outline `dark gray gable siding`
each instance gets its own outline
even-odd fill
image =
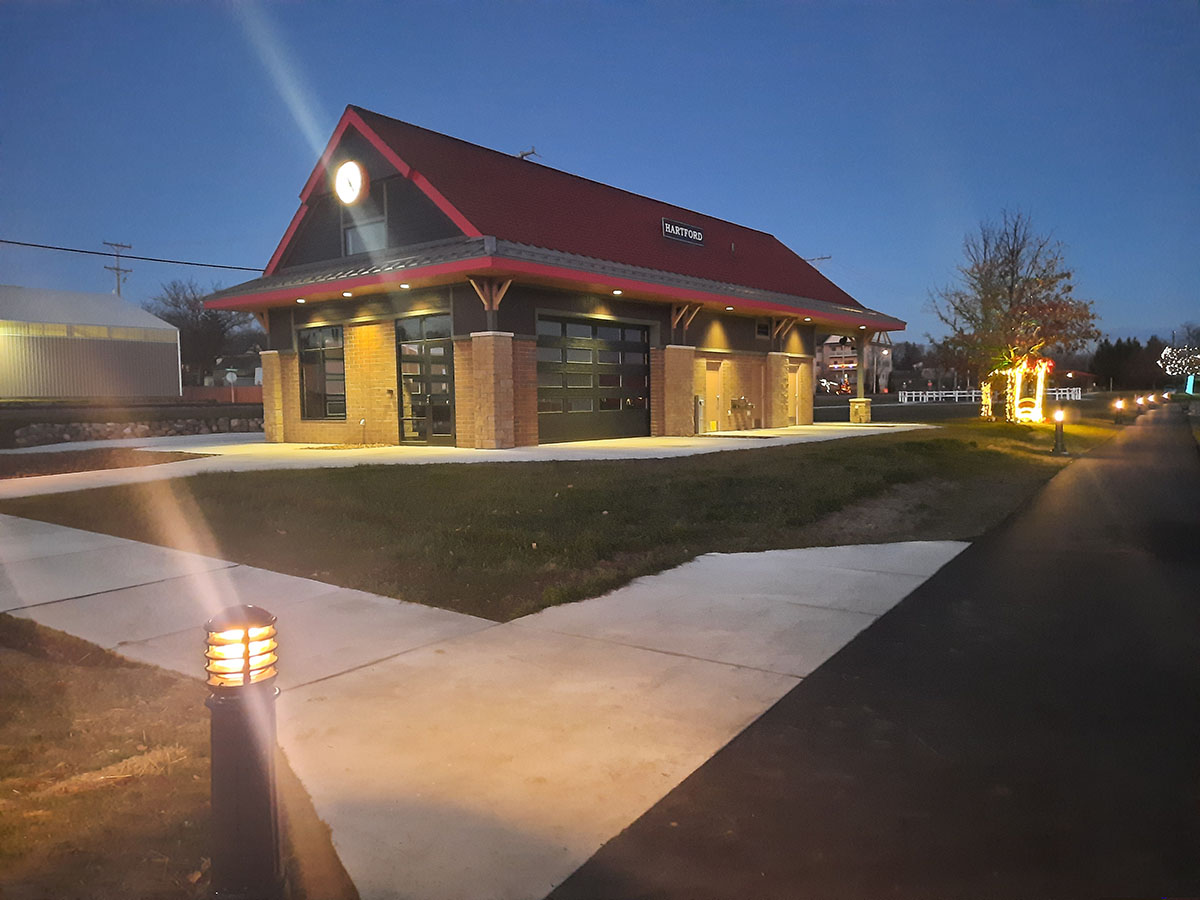
[[[395,169],[372,145],[353,130],[348,130],[331,160],[331,173],[343,160],[354,159],[366,168],[370,182],[370,195],[366,203],[382,204],[386,193],[388,241],[389,248],[401,247],[462,236],[461,230],[411,181],[400,176]],[[343,255],[341,207],[327,183],[319,186],[309,197],[309,207],[281,261],[278,271],[311,263],[340,259]]]

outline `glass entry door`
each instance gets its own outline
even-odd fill
[[[451,338],[451,318],[449,314],[436,314],[396,320],[397,362],[399,395],[398,399],[400,434],[401,443],[440,444],[454,445],[453,368],[453,346]]]

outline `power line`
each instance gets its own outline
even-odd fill
[[[179,265],[244,271],[261,272],[262,268],[223,265],[152,257],[127,255],[113,252],[80,249],[3,239],[0,239],[0,244],[5,244],[32,248],[110,257],[117,257],[119,266],[119,259],[143,261]]]

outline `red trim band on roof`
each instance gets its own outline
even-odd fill
[[[538,263],[489,256],[405,269],[401,272],[379,273],[287,288],[207,302],[205,306],[215,309],[256,309],[295,301],[297,297],[307,294],[337,292],[376,285],[441,277],[449,274],[468,273],[523,274],[594,287],[601,279],[606,289],[618,288],[624,291],[661,299],[661,302],[687,301],[725,306],[734,305],[742,310],[779,312],[798,317],[810,315],[825,322],[852,325],[866,324],[875,331],[902,331],[906,323],[888,317],[895,327],[849,312],[825,311],[792,306],[785,303],[761,300],[692,289],[671,287],[629,278],[600,276],[584,271]]]

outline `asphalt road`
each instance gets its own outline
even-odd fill
[[[556,889],[552,900],[866,898],[1196,897],[1200,883],[1200,453],[1178,408],[1147,413],[1114,440],[1060,473],[1024,510],[976,543],[814,673]]]

